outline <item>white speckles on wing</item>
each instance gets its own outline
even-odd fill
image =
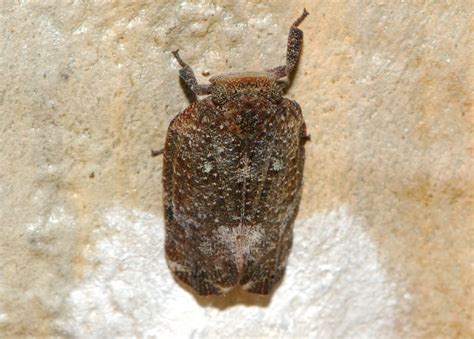
[[[238,226],[234,227],[221,226],[212,232],[212,236],[202,243],[199,249],[205,253],[212,253],[216,245],[219,246],[225,247],[235,259],[238,263],[245,257],[247,258],[252,256],[252,250],[259,248],[258,244],[264,239],[264,231],[260,225],[245,225],[239,224]]]
[[[188,272],[190,271],[188,266],[185,266],[178,263],[172,261],[168,259],[167,262],[167,264],[171,271],[176,272]]]
[[[173,208],[173,211],[174,217],[177,221],[178,225],[185,228],[186,234],[191,235],[191,228],[200,229],[201,225],[198,221],[189,216],[189,213],[187,213],[183,211],[178,210],[177,208]],[[205,213],[199,213],[198,216],[200,216],[205,217]],[[188,211],[190,208],[188,205],[187,207]]]
[[[225,295],[226,294],[235,287],[233,286],[228,287],[216,286],[220,290],[221,294]]]
[[[203,172],[206,173],[210,173],[213,168],[212,164],[208,162],[205,162],[203,165]]]
[[[229,249],[236,259],[239,259],[243,256],[248,256],[253,248],[258,248],[258,244],[263,238],[263,231],[259,225],[252,226],[248,226],[240,224],[238,227],[231,228],[222,226],[217,229],[216,233],[216,237],[219,242],[224,244]]]
[[[272,164],[272,170],[277,171],[279,171],[284,168],[284,165],[280,159],[273,159]]]
[[[239,180],[241,182],[251,177],[251,162],[247,154],[244,154],[241,161],[242,165],[241,170],[240,168],[238,172]]]
[[[250,281],[245,284],[241,286],[243,290],[248,290],[254,285],[254,281]]]

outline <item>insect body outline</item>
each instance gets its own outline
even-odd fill
[[[213,295],[224,294],[238,286],[251,293],[269,294],[282,278],[291,246],[293,226],[301,196],[304,161],[304,144],[309,139],[300,106],[294,101],[283,97],[284,86],[280,79],[289,76],[295,67],[302,48],[303,32],[297,27],[309,13],[305,11],[291,26],[288,40],[286,64],[266,71],[232,73],[211,77],[208,84],[199,84],[191,67],[182,60],[178,51],[172,52],[181,67],[180,76],[195,95],[208,95],[208,97],[193,103],[173,119],[168,129],[163,155],[163,172],[165,231],[165,252],[169,268],[180,281],[190,286],[200,295]]]

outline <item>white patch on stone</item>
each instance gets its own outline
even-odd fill
[[[34,222],[25,225],[24,233],[32,249],[48,255],[63,255],[69,251],[64,248],[70,246],[75,243],[75,239],[76,235],[75,230],[75,221],[72,215],[67,212],[64,207],[56,204],[48,214],[38,216]]]
[[[404,290],[399,281],[390,279],[379,260],[377,248],[365,231],[364,221],[349,214],[345,207],[316,215],[295,225],[293,247],[283,282],[276,290],[268,307],[262,307],[252,302],[252,297],[234,305],[235,299],[225,301],[229,307],[204,307],[186,290],[176,283],[166,265],[163,251],[164,233],[162,220],[149,213],[117,207],[104,211],[104,222],[92,235],[90,245],[84,249],[85,265],[81,277],[65,302],[63,311],[54,325],[65,336],[94,338],[131,336],[168,338],[211,337],[281,337],[342,338],[395,338],[399,336],[396,328],[397,308],[407,300],[397,300],[395,290]],[[218,234],[224,239],[235,239],[237,233],[222,229]],[[256,241],[261,235],[257,234],[246,236]],[[236,318],[240,324],[236,328]]]

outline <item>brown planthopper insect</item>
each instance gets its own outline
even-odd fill
[[[283,276],[292,241],[292,231],[301,196],[305,143],[309,138],[300,108],[296,102],[283,97],[284,83],[278,80],[291,74],[298,60],[302,46],[303,32],[297,27],[309,13],[305,11],[291,26],[288,40],[286,64],[263,72],[244,72],[210,77],[210,84],[198,84],[191,67],[183,61],[177,51],[172,52],[181,66],[180,76],[196,95],[211,95],[201,101],[195,102],[174,118],[168,129],[163,155],[164,208],[166,233],[165,249],[168,266],[178,279],[191,287],[200,295],[214,295],[223,294],[238,286],[251,293],[269,294]]]

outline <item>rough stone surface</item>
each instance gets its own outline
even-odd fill
[[[310,1],[176,1],[128,2],[29,2],[0,4],[0,185],[0,336],[45,335],[102,336],[137,335],[193,336],[344,337],[474,337],[472,321],[473,197],[471,26],[472,2],[431,3],[413,2],[395,4],[370,1],[339,3]],[[287,96],[300,102],[312,141],[307,144],[304,194],[295,230],[295,241],[285,278],[270,300],[241,293],[222,298],[199,298],[174,281],[164,262],[161,193],[161,159],[150,158],[150,149],[162,147],[168,122],[189,103],[177,76],[179,67],[170,52],[178,47],[201,81],[227,71],[268,69],[283,63],[288,27],[305,6],[310,14],[301,27],[305,33],[304,51]]]

